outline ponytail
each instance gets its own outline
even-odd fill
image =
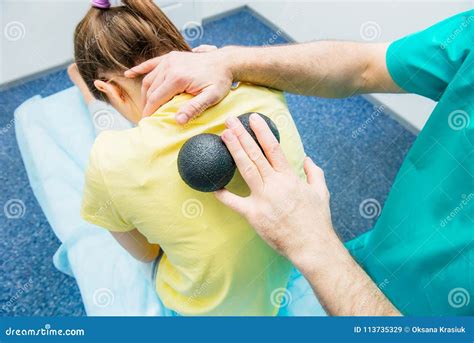
[[[177,28],[161,10],[158,6],[154,4],[152,0],[122,0],[123,5],[128,8],[130,12],[134,14],[145,22],[149,23],[152,27],[156,29],[157,37],[167,39],[171,42],[174,42],[177,50],[190,50],[189,46],[186,42]]]

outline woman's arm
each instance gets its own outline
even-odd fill
[[[217,198],[225,204],[246,217],[249,222],[261,237],[275,249],[292,261],[308,280],[321,303],[331,315],[371,315],[376,316],[401,315],[398,311],[359,265],[355,262],[339,239],[332,226],[329,204],[329,195],[322,170],[308,158],[305,162],[306,182],[297,177],[290,167],[276,139],[262,118],[254,113],[250,118],[251,127],[264,151],[265,156],[237,118],[228,119],[227,125],[230,129],[225,131],[222,137],[235,160],[238,168],[251,190],[251,195],[245,198],[233,194],[226,190],[216,192]]]
[[[126,250],[136,259],[143,262],[150,262],[156,259],[158,256],[160,248],[159,245],[149,243],[145,236],[140,233],[136,228],[134,230],[126,232],[116,232],[110,231],[112,235],[122,247]]]

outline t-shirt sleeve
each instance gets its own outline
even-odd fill
[[[408,92],[422,95],[437,101],[442,95],[472,49],[474,38],[474,9],[456,15],[438,23],[421,32],[415,33],[393,42],[387,50],[386,61],[389,72],[398,86]]]
[[[91,152],[88,166],[85,175],[85,182],[81,210],[81,214],[82,218],[91,223],[104,228],[110,231],[119,232],[126,232],[134,229],[133,225],[128,224],[121,216],[115,206],[106,183],[103,170],[101,169],[99,148],[97,142]]]

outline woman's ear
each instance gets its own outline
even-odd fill
[[[109,103],[128,120],[134,123],[138,123],[141,118],[141,111],[136,107],[134,102],[130,97],[128,91],[126,87],[128,83],[123,83],[121,84],[113,82],[106,82],[99,80],[94,80],[94,86],[107,97]],[[140,94],[140,88],[138,88],[138,94]],[[133,80],[127,80],[131,82],[136,82]]]
[[[118,86],[112,83],[108,83],[100,80],[95,80],[94,82],[94,86],[101,92],[105,94],[105,96],[109,99],[110,103],[115,104],[113,103],[119,104],[125,101],[124,97],[122,97],[121,92]]]

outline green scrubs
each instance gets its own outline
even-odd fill
[[[401,312],[406,315],[474,315],[474,102],[474,9],[454,16],[427,29],[394,42],[389,47],[386,58],[387,67],[394,81],[404,90],[428,97],[439,102],[408,154],[395,180],[380,217],[373,230],[346,244],[354,257]]]

